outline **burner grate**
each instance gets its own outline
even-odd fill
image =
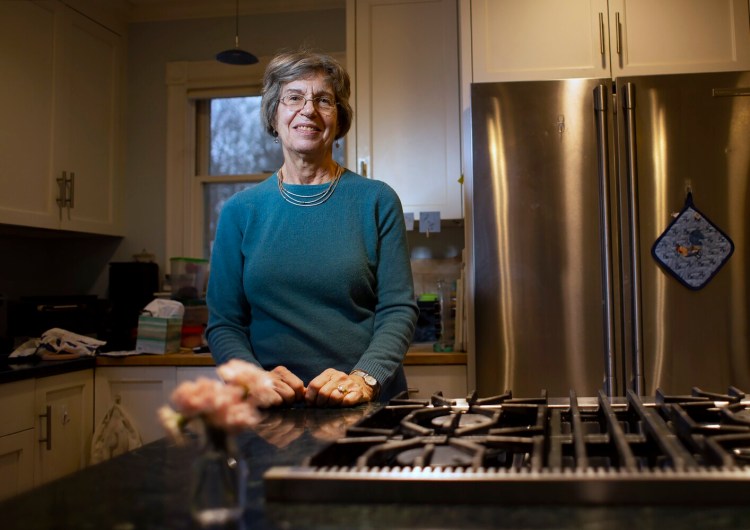
[[[694,387],[688,396],[670,396],[660,391],[650,400],[629,392],[626,398],[609,398],[601,391],[596,398],[578,398],[572,390],[567,399],[550,399],[545,391],[537,398],[515,398],[510,391],[481,399],[473,393],[464,399],[448,399],[438,392],[429,400],[412,400],[403,394],[348,429],[346,437],[332,443],[298,467],[270,469],[265,476],[268,500],[395,502],[496,502],[498,498],[548,503],[557,501],[587,503],[660,502],[705,501],[706,487],[711,488],[711,498],[720,503],[744,502],[750,482],[750,405],[741,391],[732,387],[727,394],[713,394]],[[463,499],[467,490],[473,492],[473,501]]]

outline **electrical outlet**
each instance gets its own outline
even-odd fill
[[[407,212],[409,213],[404,213],[404,218],[407,232],[408,231],[413,231],[414,229],[414,223],[415,219],[414,214],[413,212]]]
[[[420,224],[419,229],[420,233],[425,233],[429,235],[431,233],[436,233],[440,232],[440,212],[434,211],[436,212],[420,212],[419,221]]]

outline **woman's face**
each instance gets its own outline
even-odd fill
[[[286,105],[282,100],[279,104],[276,119],[276,128],[285,156],[292,154],[300,155],[308,159],[310,155],[321,155],[331,152],[337,131],[337,110],[335,106],[329,113],[321,112],[311,100],[317,97],[325,96],[335,102],[335,96],[333,90],[322,74],[315,74],[309,77],[292,81],[282,86],[281,97],[291,94],[300,95],[307,99],[301,109],[294,109]]]

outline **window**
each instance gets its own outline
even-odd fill
[[[267,178],[280,167],[283,160],[280,146],[265,132],[260,119],[260,94],[262,77],[268,58],[261,58],[259,63],[240,68],[211,61],[168,63],[166,78],[168,93],[166,184],[166,256],[209,257],[219,213],[225,201],[232,195]],[[340,140],[340,147],[334,149],[334,159],[345,166],[344,142]],[[343,53],[337,56],[343,63]]]

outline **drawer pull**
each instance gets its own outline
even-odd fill
[[[38,418],[46,418],[46,437],[38,440],[39,443],[46,443],[46,448],[49,452],[52,448],[52,409],[51,405],[46,405],[46,413],[40,414]]]

